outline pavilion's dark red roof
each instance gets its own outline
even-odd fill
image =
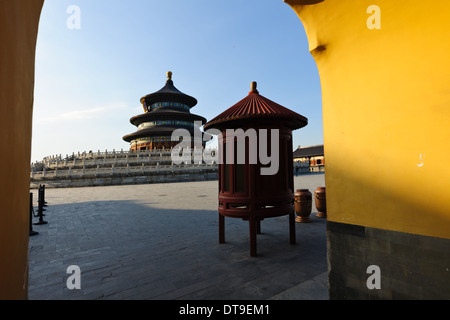
[[[269,118],[286,120],[285,124],[293,130],[306,126],[308,122],[308,119],[295,112],[276,103],[260,95],[256,88],[256,82],[252,82],[252,89],[246,97],[240,101],[205,124],[204,129],[222,127],[226,126],[227,122],[245,119]]]
[[[301,147],[299,146],[293,153],[293,158],[300,158],[318,156],[323,156],[324,154],[324,145],[319,145],[315,146]]]

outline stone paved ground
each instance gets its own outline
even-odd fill
[[[44,218],[49,224],[32,226],[39,234],[29,238],[29,299],[78,300],[121,299],[192,300],[328,299],[325,225],[327,220],[314,217],[316,210],[313,204],[312,224],[296,224],[297,245],[289,245],[288,216],[263,220],[261,224],[262,234],[258,235],[258,257],[249,257],[248,223],[240,219],[226,218],[226,244],[218,244],[217,181],[62,189],[46,189],[47,212]],[[324,174],[312,174],[295,177],[295,188],[307,188],[313,191],[316,187],[325,185]],[[81,271],[81,290],[69,290],[65,284],[69,276],[66,272],[69,265],[78,265]]]

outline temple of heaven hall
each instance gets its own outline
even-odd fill
[[[181,92],[174,86],[172,79],[172,72],[167,72],[167,80],[165,86],[158,91],[147,95],[140,99],[144,109],[145,113],[131,118],[130,121],[139,130],[123,137],[123,140],[130,143],[130,151],[139,151],[157,149],[169,149],[175,147],[181,141],[172,141],[172,134],[175,129],[185,129],[190,132],[192,146],[197,145],[204,147],[204,141],[195,141],[194,139],[202,139],[202,135],[199,128],[206,123],[206,119],[198,115],[190,113],[190,109],[196,105],[197,101],[195,98]]]

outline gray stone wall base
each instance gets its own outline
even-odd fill
[[[412,299],[416,300],[441,299],[450,300],[450,239],[432,237],[367,227],[342,223],[327,221],[327,240],[328,248],[327,253],[329,273],[329,291],[330,299]],[[380,289],[368,288],[367,281],[374,273],[368,271],[368,267],[372,265],[378,266],[380,271]]]

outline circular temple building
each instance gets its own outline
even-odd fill
[[[131,124],[137,127],[137,131],[123,137],[123,140],[130,142],[130,151],[139,151],[157,149],[169,149],[175,147],[181,140],[172,141],[172,133],[177,129],[186,129],[190,134],[192,149],[194,145],[204,147],[203,137],[200,128],[206,123],[206,119],[198,115],[190,113],[190,109],[197,104],[197,100],[190,96],[179,91],[174,85],[172,79],[172,71],[167,73],[168,77],[165,86],[158,91],[147,95],[140,99],[144,109],[145,113],[140,115],[135,116],[130,119]],[[201,140],[196,142],[195,138]]]

